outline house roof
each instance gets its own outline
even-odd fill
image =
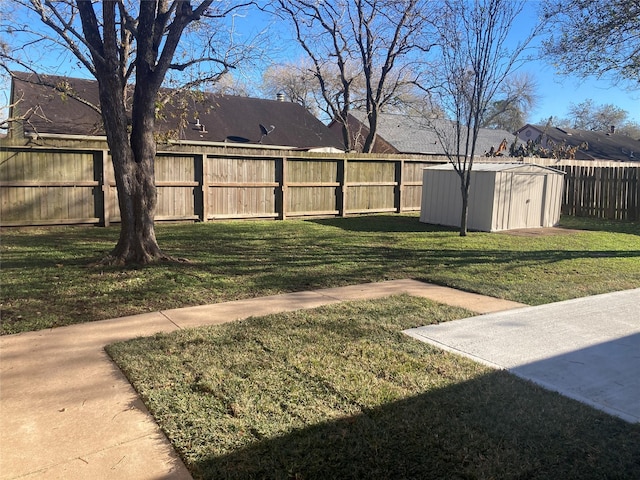
[[[380,113],[378,117],[377,135],[387,143],[394,147],[398,152],[442,155],[446,153],[442,143],[454,137],[455,122],[441,119],[431,119],[419,116],[411,116],[400,114]],[[481,155],[490,151],[492,147],[496,151],[505,138],[509,146],[515,138],[513,134],[504,130],[480,129],[476,148],[476,152]],[[364,126],[366,122],[366,114],[359,111],[353,111],[353,117]]]
[[[56,76],[31,74],[14,72],[12,78],[10,118],[26,117],[23,123],[23,133],[46,133],[80,135],[103,135],[102,122],[99,114],[86,104],[63,92],[71,90],[91,105],[99,105],[99,99],[97,85],[95,81],[68,78]]]
[[[291,102],[205,93],[191,94],[178,94],[159,111],[156,127],[159,133],[173,132],[175,138],[181,140],[240,143],[274,145],[305,149],[310,148],[324,148],[343,149],[341,138],[300,105]],[[98,86],[96,81],[73,78],[27,74],[14,74],[12,85],[12,104],[19,99],[12,117],[30,112],[28,120],[23,122],[24,133],[51,133],[75,135],[104,135],[101,117],[97,112],[71,95],[63,93],[65,89],[98,106]],[[56,89],[56,85],[65,87]]]
[[[529,172],[538,171],[543,171],[565,175],[563,171],[549,167],[540,165],[519,163],[502,163],[478,162],[473,164],[472,171],[475,172],[491,172],[512,171],[525,171]],[[434,170],[453,170],[454,166],[450,163],[442,164],[433,166],[425,167],[425,169]]]
[[[588,148],[578,150],[575,158],[626,161],[640,160],[640,141],[627,136],[614,133],[581,130],[565,128],[549,127],[527,124],[516,132],[520,139],[524,141],[537,139],[523,135],[527,131],[534,131],[538,134],[553,140],[557,144],[564,143],[569,146],[579,146],[586,143]],[[543,139],[543,146],[547,141]]]

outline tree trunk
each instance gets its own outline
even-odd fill
[[[460,236],[467,236],[468,207],[468,193],[465,195],[463,191],[462,202],[461,218],[460,227]]]
[[[347,122],[343,122],[342,124],[341,122],[341,130],[345,149],[346,153],[352,151],[352,141],[351,134],[348,123]]]
[[[154,107],[134,109],[133,128],[129,134],[127,117],[123,98],[118,98],[118,92],[124,89],[116,83],[112,84],[104,77],[99,80],[101,95],[107,96],[103,101],[101,97],[102,112],[108,143],[111,153],[116,182],[121,220],[121,226],[119,239],[114,249],[101,263],[114,265],[137,264],[147,264],[155,261],[172,259],[162,253],[155,236],[154,219],[157,202],[157,193],[155,183],[154,166],[156,149],[154,136]],[[145,98],[148,104],[150,99],[154,97]],[[150,103],[153,107],[153,99]]]
[[[160,249],[156,239],[154,225],[154,218],[157,201],[157,194],[154,179],[154,164],[153,159],[146,158],[139,162],[135,159],[132,151],[128,148],[129,152],[112,152],[113,163],[118,189],[118,197],[121,219],[121,226],[119,239],[114,249],[105,260],[107,263],[121,265],[133,263],[138,264],[147,264],[158,260],[169,259]]]
[[[363,153],[372,153],[375,145],[376,136],[378,120],[378,114],[377,110],[371,112],[368,116],[369,124],[369,131],[364,143],[363,148]]]
[[[101,262],[121,265],[132,263],[145,264],[159,260],[170,260],[160,249],[155,236],[154,219],[157,202],[154,167],[156,151],[155,134],[155,110],[157,95],[168,70],[185,27],[191,22],[197,21],[213,1],[203,0],[194,10],[189,1],[175,2],[171,7],[168,2],[140,2],[138,21],[125,23],[135,24],[135,32],[125,25],[121,2],[102,2],[102,19],[98,18],[94,10],[94,2],[77,0],[76,7],[81,19],[84,37],[91,53],[99,88],[102,117],[114,168],[121,219],[120,237],[113,251]],[[125,101],[130,55],[133,50],[136,82],[132,100],[131,122],[128,121],[127,109],[129,102]]]
[[[469,189],[470,185],[469,180],[468,172],[463,172],[461,176],[461,186],[462,206],[461,210],[460,231],[460,236],[467,236],[468,211],[469,193]]]

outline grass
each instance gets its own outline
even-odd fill
[[[0,245],[1,322],[0,333],[7,334],[173,308],[295,291],[402,278],[414,278],[529,304],[537,304],[640,286],[640,224],[563,218],[561,225],[574,230],[551,236],[519,236],[503,233],[472,233],[462,239],[455,230],[421,224],[415,215],[375,215],[337,219],[157,225],[157,236],[162,247],[172,256],[189,258],[190,263],[167,263],[141,268],[100,268],[87,266],[109,252],[117,239],[118,227],[104,228],[76,227],[3,229]]]
[[[495,478],[640,479],[640,425],[632,425],[524,381],[409,338],[400,332],[404,329],[468,316],[465,310],[438,305],[424,299],[401,296],[375,301],[347,303],[306,311],[250,319],[226,325],[182,331],[111,345],[107,350],[126,373],[196,479],[245,478],[303,479],[330,478],[423,479],[427,478],[466,479]]]

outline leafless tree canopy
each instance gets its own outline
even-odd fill
[[[629,114],[626,110],[611,104],[607,104],[597,105],[591,98],[577,104],[571,104],[568,110],[568,118],[561,121],[566,127],[584,130],[598,131],[610,133],[612,129],[617,135],[625,135],[636,139],[640,139],[640,125],[634,122],[629,120]]]
[[[374,144],[376,132],[377,112],[395,99],[404,86],[419,80],[421,72],[412,61],[412,55],[421,50],[428,50],[426,13],[429,2],[425,0],[334,0],[319,2],[310,0],[276,1],[278,12],[291,23],[297,40],[312,62],[312,69],[330,117],[343,125],[343,137],[348,149],[351,145],[348,130],[348,114],[356,100],[361,100],[368,116],[370,133],[363,147],[368,152]],[[359,80],[364,85],[364,98],[357,95]]]
[[[488,108],[483,115],[481,127],[501,129],[514,132],[526,123],[527,113],[535,107],[538,101],[537,86],[535,79],[531,74],[517,72],[507,77],[498,90],[498,98],[494,98],[490,103]]]
[[[327,122],[333,120],[331,106],[327,104],[321,91],[311,61],[306,57],[296,62],[273,65],[267,68],[263,74],[262,92],[269,98],[276,98],[277,94],[282,93],[287,100],[303,105],[311,113]],[[395,94],[386,101],[378,110],[390,113],[404,113],[412,115],[423,113],[443,117],[443,112],[414,83],[410,78],[403,82],[394,84]],[[350,110],[366,111],[366,83],[362,74],[353,76],[353,80],[350,85],[351,91],[351,99]],[[322,74],[325,79],[324,85],[331,98],[336,98],[341,90],[342,86],[338,72],[335,68],[333,73],[327,70]]]

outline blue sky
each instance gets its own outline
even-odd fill
[[[565,117],[571,104],[577,104],[591,98],[596,105],[612,104],[628,112],[630,120],[640,123],[640,88],[633,91],[626,90],[607,81],[594,78],[577,78],[558,75],[550,64],[541,60],[524,64],[519,70],[530,74],[537,80],[539,101],[535,109],[529,113],[528,123],[538,123],[546,121],[550,116]],[[249,12],[234,19],[235,28],[247,38],[257,31],[269,26],[272,32],[269,36],[279,44],[278,58],[295,61],[304,55],[294,40],[288,38],[287,29],[255,12]],[[539,0],[528,0],[525,11],[512,32],[513,39],[517,40],[519,35],[526,35],[535,21],[539,4]],[[79,76],[87,76],[86,72],[80,73],[73,62],[63,62],[62,66],[58,66],[55,73],[60,75]],[[7,103],[8,91],[0,92],[0,106]],[[49,55],[50,59],[59,65],[60,61],[55,55]]]
[[[612,104],[628,112],[630,120],[640,124],[640,91],[636,90],[632,92],[619,87],[612,86],[609,82],[593,78],[583,79],[561,76],[554,73],[553,68],[545,65],[538,65],[541,67],[533,72],[538,81],[540,98],[539,105],[530,115],[530,123],[535,123],[542,119],[546,119],[550,116],[566,117],[568,109],[571,104],[577,104],[591,98],[596,105]]]
[[[529,115],[529,123],[535,123],[547,119],[551,116],[566,117],[570,104],[578,104],[588,99],[592,99],[596,105],[612,104],[628,112],[630,120],[640,124],[640,88],[636,85],[635,91],[631,91],[621,86],[613,85],[610,81],[593,77],[587,78],[559,75],[550,62],[538,60],[522,66],[521,70],[529,73],[536,79],[538,86],[538,94],[540,98],[537,106]],[[536,21],[538,8],[541,3],[537,0],[528,0],[522,15],[520,27],[532,26]],[[535,47],[540,44],[539,40],[531,45]]]

